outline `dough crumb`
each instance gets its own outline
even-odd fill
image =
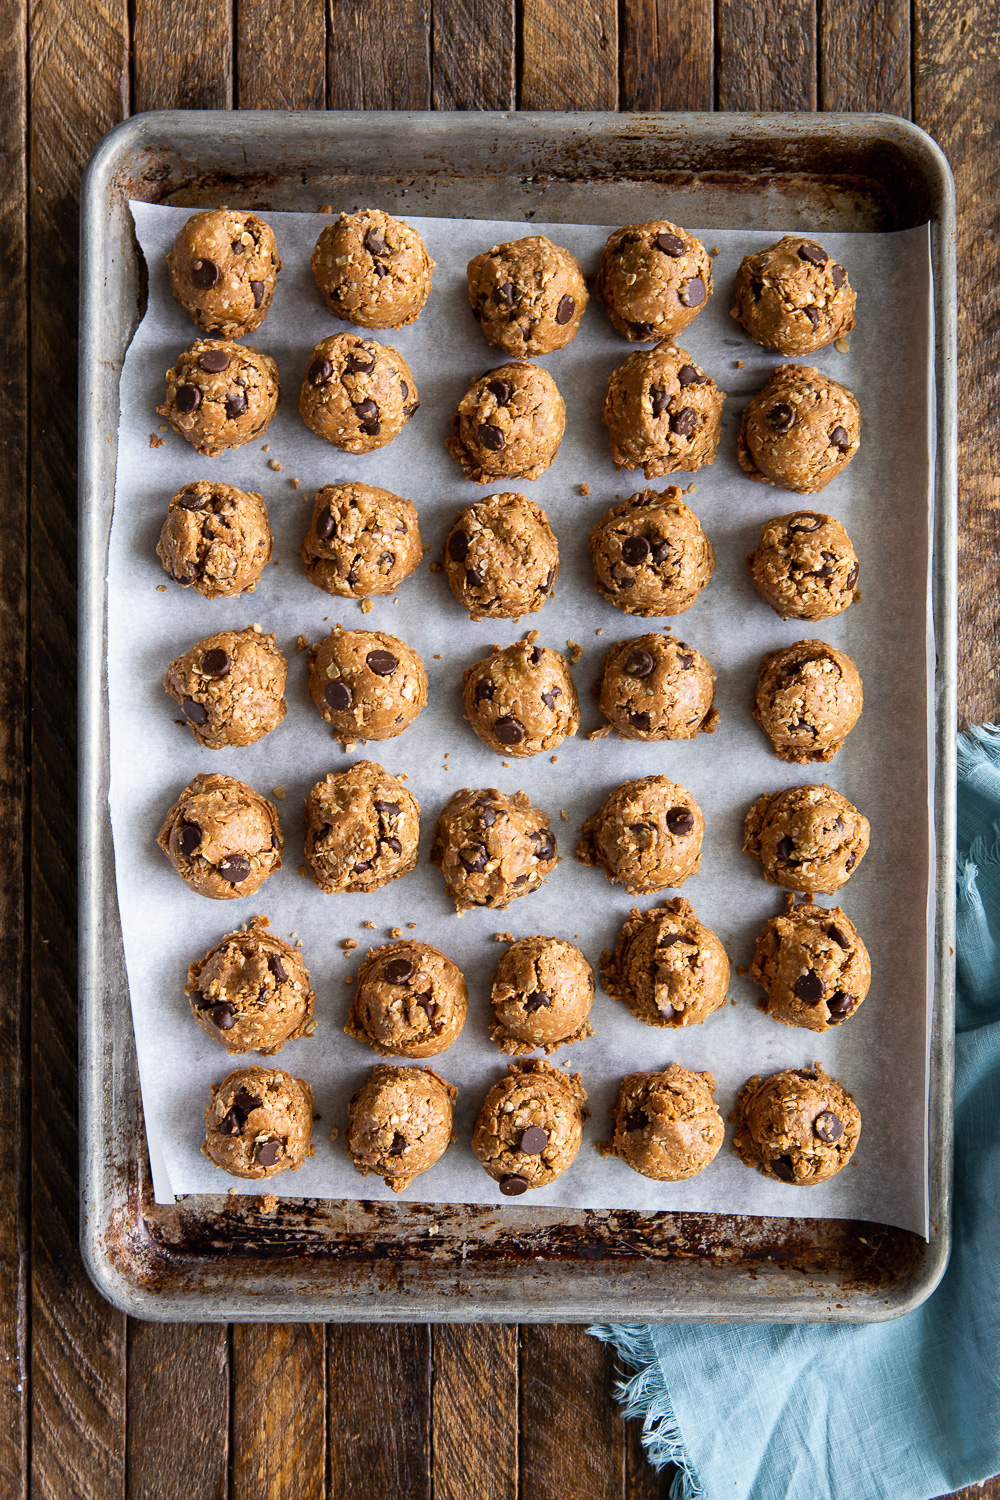
[[[309,643],[307,636],[301,632],[297,638],[296,645],[298,652],[308,649]]]
[[[300,939],[296,939],[295,946],[300,949],[303,947],[303,941]]]
[[[332,1141],[338,1138],[340,1133],[338,1127],[334,1126],[330,1132],[329,1139]]]
[[[269,442],[262,445],[262,451],[267,453],[270,449],[270,445]]]
[[[267,463],[268,468],[276,472],[282,471],[282,465],[277,459],[269,459]]]
[[[735,363],[735,368],[742,369],[746,367],[745,362],[746,361],[738,360]]]
[[[355,980],[355,976],[353,974],[345,975],[343,981],[345,985],[349,985],[353,984]]]
[[[739,977],[746,977],[749,971],[748,967],[744,965],[736,965],[736,972]]]
[[[303,864],[298,865],[298,872],[301,877],[308,877],[308,872],[307,867]]]
[[[720,253],[719,246],[710,247],[709,254],[713,256],[717,256]]]
[[[400,772],[397,778],[399,780],[404,781],[409,779],[408,773]]]
[[[160,437],[155,433],[151,433],[149,439],[149,448],[154,449],[164,446],[164,439]]]
[[[253,622],[252,627],[253,631],[257,633],[262,633],[262,625],[258,622]]]
[[[848,353],[850,348],[848,340],[844,338],[839,338],[834,341],[834,347],[840,352],[845,354]]]
[[[413,922],[409,922],[406,924],[409,929],[416,929],[417,923]]]
[[[373,607],[371,599],[366,598],[361,600],[361,612],[367,615],[372,612]]]
[[[300,479],[293,477],[289,481],[294,490],[298,490],[300,487]]]
[[[403,933],[403,928],[396,926],[389,929],[389,935],[394,939],[398,939],[402,937]]]
[[[595,632],[597,636],[603,635],[604,631],[604,627],[598,627]]]
[[[550,757],[550,763],[554,764],[558,762],[558,755],[554,755]]]
[[[564,809],[560,809],[560,816],[561,820],[565,821],[569,821],[569,816],[568,811]]]
[[[359,946],[357,940],[352,938],[347,938],[342,940],[340,945],[342,949],[348,951],[356,949]]]
[[[317,1023],[315,1019],[311,1019],[306,1025],[304,1033],[307,1037],[311,1037],[316,1032]]]
[[[610,732],[610,725],[607,725],[591,731],[587,734],[588,741],[594,741],[602,739],[608,736]]]
[[[591,492],[589,484],[584,483],[579,486],[579,493],[583,496],[588,496]]]
[[[441,562],[435,559],[429,564],[429,571],[433,574],[438,575],[443,572],[443,566]]]
[[[282,785],[272,787],[272,795],[276,800],[281,801],[285,800],[286,794],[286,787]]]
[[[578,663],[582,657],[583,653],[583,648],[571,639],[567,639],[566,643],[569,651],[569,659],[572,664]]]
[[[493,935],[493,941],[500,942],[513,943],[515,939],[513,934],[509,932],[495,932]]]
[[[168,586],[161,584],[156,586],[156,592],[166,592]]]
[[[273,565],[276,566],[280,565],[280,559],[274,557],[273,561]]]
[[[691,494],[695,492],[697,488],[697,484],[693,483],[687,487],[685,493]]]
[[[523,639],[529,644],[534,644],[539,638],[539,630],[532,630],[524,634]]]
[[[506,761],[502,762],[503,767],[509,769],[510,767],[510,763]]]
[[[367,929],[375,930],[377,924],[371,920],[366,920],[362,925]]]
[[[442,659],[442,653],[434,653],[433,659],[438,660]]]

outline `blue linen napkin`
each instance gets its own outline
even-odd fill
[[[614,1345],[635,1374],[618,1387],[626,1416],[643,1418],[643,1443],[653,1466],[678,1465],[670,1500],[931,1500],[1000,1472],[1000,921],[1000,726],[984,726],[960,736],[958,766],[958,862],[955,1164],[952,1257],[940,1286],[920,1308],[891,1323],[871,1325],[600,1325],[588,1331]]]

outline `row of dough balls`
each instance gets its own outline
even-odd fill
[[[268,315],[282,263],[271,226],[256,213],[222,208],[193,214],[178,232],[167,258],[172,293],[202,330],[234,340],[259,329]],[[416,321],[430,293],[434,265],[418,232],[405,222],[374,208],[340,215],[320,232],[311,261],[316,284],[331,315],[367,329],[398,329]],[[496,245],[473,258],[467,265],[469,304],[488,341],[507,354],[530,357],[565,348],[575,337],[589,299],[582,269],[573,254],[539,234]],[[595,291],[615,329],[633,343],[674,339],[701,313],[713,291],[712,258],[702,243],[689,231],[668,221],[650,221],[613,230],[603,249]],[[854,329],[856,298],[845,269],[814,240],[790,234],[758,253],[744,257],[736,275],[734,316],[750,339],[775,352],[796,356],[815,352]]]
[[[784,1069],[766,1079],[754,1074],[736,1094],[734,1150],[741,1162],[774,1180],[793,1185],[814,1185],[834,1175],[848,1163],[860,1138],[861,1116],[851,1095],[817,1063],[805,1069]],[[574,1163],[582,1143],[587,1098],[579,1074],[566,1075],[540,1058],[509,1064],[507,1074],[490,1088],[477,1118],[470,1145],[503,1196],[515,1197],[554,1182]],[[661,1071],[633,1073],[621,1081],[616,1103],[609,1108],[614,1135],[596,1148],[605,1156],[616,1156],[641,1175],[662,1182],[684,1181],[703,1171],[721,1150],[725,1127],[715,1100],[716,1081],[710,1072],[695,1073],[675,1063]],[[459,1091],[429,1067],[401,1067],[379,1064],[350,1100],[345,1141],[349,1157],[361,1175],[376,1174],[394,1191],[401,1191],[440,1160],[456,1136],[452,1116]],[[280,1069],[255,1066],[233,1070],[213,1091],[205,1113],[204,1156],[233,1176],[260,1181],[299,1166],[316,1151],[312,1143],[314,1100],[310,1084]]]
[[[305,806],[305,859],[318,887],[329,894],[369,893],[414,870],[418,857],[420,804],[400,780],[372,762],[360,761],[343,773],[331,773],[312,788]],[[548,814],[532,805],[526,793],[466,788],[455,793],[438,818],[429,861],[439,869],[459,915],[476,906],[499,910],[541,887],[560,859]],[[194,892],[223,901],[251,895],[281,866],[284,840],[277,806],[245,783],[223,774],[198,773],[167,812],[156,840],[175,871]],[[637,896],[680,887],[699,869],[705,826],[700,806],[686,788],[662,775],[652,775],[619,784],[582,826],[575,853],[581,864],[603,870],[608,880]],[[744,851],[761,864],[765,880],[791,891],[832,894],[845,886],[869,846],[869,821],[839,792],[825,783],[790,787],[756,798],[745,819]]]

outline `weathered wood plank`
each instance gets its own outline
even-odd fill
[[[323,1325],[288,1324],[284,1325],[235,1325],[232,1330],[232,1473],[230,1500],[320,1500],[326,1495],[326,1331]]]
[[[431,1410],[431,1335],[428,1325],[331,1325],[327,1328],[329,1491],[331,1500],[372,1500],[383,1495],[398,1500],[431,1500],[430,1414]]]
[[[718,0],[718,38],[717,107],[726,110],[815,110],[817,106],[817,43],[816,0],[756,0],[750,5],[744,0]]]
[[[137,111],[167,108],[199,109],[230,108],[233,102],[233,12],[231,0],[135,0],[133,47],[133,108]]]
[[[515,1500],[518,1495],[518,1355],[516,1327],[508,1325],[436,1325],[433,1331],[433,1500],[504,1500]]]
[[[153,1324],[128,1320],[126,1500],[225,1500],[228,1486],[229,1368],[227,1330],[221,1325]]]
[[[618,40],[617,7],[613,0],[524,0],[522,15],[522,71],[519,106],[527,110],[615,110],[618,106]]]
[[[621,13],[622,109],[639,111],[712,110],[714,93],[714,0],[688,0],[681,6],[670,0],[624,0]]]
[[[430,35],[430,0],[368,0],[360,5],[348,0],[330,0],[327,29],[327,107],[339,109],[425,109],[431,104]]]
[[[447,4],[435,4],[433,9],[431,47],[433,108],[443,110],[509,110],[515,107],[515,14],[513,0],[448,0]]]
[[[637,1420],[630,1420],[626,1425],[626,1483],[625,1494],[626,1500],[669,1500],[671,1486],[678,1471],[672,1464],[660,1471],[655,1470],[646,1457],[641,1441],[642,1424]]]
[[[612,1388],[615,1371],[614,1351],[587,1335],[582,1327],[555,1325],[527,1326],[521,1326],[520,1447],[521,1492],[533,1500],[559,1500],[570,1494],[577,1500],[614,1500],[625,1495],[625,1427],[615,1405]]]
[[[908,116],[911,112],[910,60],[910,0],[826,0],[820,10],[819,45],[819,103],[823,110],[879,111]]]
[[[285,0],[277,7],[272,0],[236,0],[236,104],[243,109],[323,109],[326,95],[326,17],[324,0]]]

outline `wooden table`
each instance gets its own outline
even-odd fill
[[[643,1461],[636,1431],[620,1421],[611,1398],[612,1358],[576,1327],[160,1326],[127,1321],[91,1289],[77,1251],[75,944],[75,528],[77,195],[82,169],[95,142],[130,111],[170,108],[876,109],[912,116],[941,142],[959,179],[959,297],[974,315],[960,324],[962,467],[961,711],[972,721],[997,717],[999,667],[989,655],[1000,618],[1000,469],[991,354],[1000,314],[1000,254],[994,219],[1000,196],[1000,102],[995,73],[996,10],[984,0],[730,0],[433,0],[276,0],[34,0],[6,0],[0,38],[0,281],[6,346],[0,370],[0,1114],[0,1495],[178,1500],[317,1500],[446,1500],[648,1500],[669,1488]],[[964,1499],[1000,1500],[998,1480]]]

